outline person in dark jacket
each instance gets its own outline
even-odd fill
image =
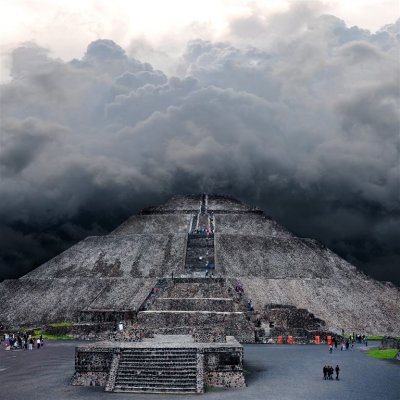
[[[335,369],[336,373],[336,380],[339,380],[339,375],[340,369],[338,365],[337,365]]]
[[[327,378],[328,371],[328,367],[325,365],[323,368],[323,372],[324,380],[328,379]]]

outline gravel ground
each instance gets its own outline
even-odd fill
[[[361,350],[362,346],[356,347],[353,351],[343,352],[336,350],[333,354],[329,354],[326,346],[245,345],[245,363],[247,388],[239,390],[227,390],[213,389],[204,394],[201,398],[218,400],[223,399],[235,400],[258,399],[284,400],[288,399],[321,400],[398,400],[400,396],[400,362],[379,360],[368,357]],[[0,350],[0,396],[1,400],[108,399],[114,400],[127,399],[192,399],[198,395],[183,396],[153,395],[105,393],[101,387],[74,387],[69,385],[69,381],[74,371],[74,349],[78,342],[47,342],[43,349],[30,351],[8,351]],[[335,367],[338,363],[341,369],[340,381],[323,381],[322,368],[325,362]]]

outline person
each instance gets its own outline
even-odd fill
[[[34,342],[32,336],[29,340],[28,344],[28,348],[29,350],[33,350],[33,348]]]
[[[325,365],[323,368],[323,372],[324,380],[328,379],[327,378],[328,372],[328,367]]]
[[[36,342],[37,344],[37,349],[40,349],[41,345],[41,341],[40,338],[37,338]]]
[[[369,337],[365,336],[365,342],[366,348],[368,345],[368,338]]]
[[[333,376],[334,370],[332,366],[330,366],[329,369],[329,379],[332,380],[333,380]]]
[[[339,375],[340,369],[338,365],[337,364],[335,369],[336,373],[336,380],[339,380]]]

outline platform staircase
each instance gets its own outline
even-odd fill
[[[147,393],[178,393],[182,394],[195,393],[201,393],[203,389],[202,385],[198,385],[197,370],[198,366],[197,357],[197,350],[194,348],[168,348],[161,347],[157,348],[145,348],[123,349],[118,358],[118,362],[110,373],[109,381],[105,391],[114,392]]]

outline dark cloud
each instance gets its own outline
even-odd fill
[[[65,62],[51,58],[46,50],[28,43],[13,52],[12,80],[1,86],[2,127],[0,158],[0,218],[2,277],[17,277],[86,236],[107,233],[125,218],[146,206],[163,201],[174,193],[217,192],[230,194],[261,208],[299,235],[318,239],[373,276],[399,283],[400,252],[397,241],[400,236],[398,75],[399,23],[387,26],[375,34],[355,27],[349,28],[340,20],[332,16],[317,17],[318,3],[293,8],[273,20],[256,14],[233,22],[226,42],[215,43],[199,39],[189,42],[176,70],[179,76],[172,77],[128,56],[122,48],[110,40],[92,42],[82,59]]]

